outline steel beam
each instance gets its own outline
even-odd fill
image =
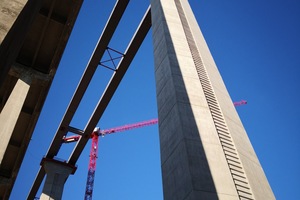
[[[124,56],[120,62],[118,67],[116,71],[108,84],[108,85],[98,103],[92,115],[87,124],[83,135],[76,145],[68,161],[69,164],[75,165],[78,159],[86,144],[90,138],[90,135],[93,131],[100,119],[117,88],[125,74],[129,66],[138,50],[151,27],[151,12],[149,7],[134,35],[125,52]]]
[[[61,140],[63,136],[67,133],[69,125],[76,111],[93,76],[104,53],[109,43],[126,8],[128,4],[129,0],[119,0],[116,4],[111,15],[99,40],[96,46],[80,81],[64,116],[60,124],[50,147],[46,155],[47,158],[52,158],[57,155],[61,144]]]

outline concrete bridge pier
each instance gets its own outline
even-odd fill
[[[44,158],[41,163],[42,167],[45,169],[46,175],[47,173],[46,179],[41,196],[40,195],[40,200],[60,200],[62,197],[64,186],[66,180],[70,174],[74,174],[76,170],[76,167],[65,162],[59,161],[54,159],[50,159]]]
[[[31,80],[31,79],[30,75],[26,74],[17,81],[7,101],[0,114],[0,125],[1,129],[0,136],[1,137],[0,144],[0,167],[2,162],[2,161],[10,140],[13,133],[14,128],[16,124],[20,114],[27,95],[30,88]]]

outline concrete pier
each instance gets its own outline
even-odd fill
[[[164,200],[231,199],[275,199],[271,189],[241,122],[211,54],[187,0],[151,0],[154,53],[157,101],[158,106],[160,145]]]
[[[58,200],[62,199],[63,190],[65,182],[67,178],[70,174],[74,174],[76,170],[76,167],[60,161],[52,159],[48,159],[44,158],[41,164],[44,168],[47,175],[46,174],[46,179],[41,196],[40,195],[40,200]]]
[[[2,160],[6,151],[9,141],[11,137],[16,124],[28,92],[29,91],[31,79],[29,75],[26,76],[21,79],[18,79],[18,80],[6,103],[1,112],[0,117],[0,125],[1,129],[0,136],[1,140],[0,141],[0,165],[1,167]]]

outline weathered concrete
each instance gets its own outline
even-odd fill
[[[163,181],[164,199],[168,200],[197,199],[274,199],[274,196],[236,111],[204,39],[187,0],[151,0],[155,68],[156,86],[158,108],[162,171]]]
[[[4,107],[0,115],[0,128],[1,126],[0,136],[1,140],[0,141],[0,167],[6,150],[9,142],[18,119],[22,108],[30,87],[31,79],[29,75],[25,75],[23,78],[18,80]]]
[[[0,0],[0,44],[1,44],[6,35],[13,25],[20,13],[24,6],[28,0]]]
[[[76,169],[76,168],[63,162],[57,160],[47,159],[43,159],[42,164],[45,170],[46,174],[47,174],[46,179],[42,193],[40,197],[40,200],[60,200],[62,197],[64,185],[66,180],[69,175],[74,173]]]

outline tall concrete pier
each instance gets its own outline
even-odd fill
[[[272,191],[245,131],[204,39],[187,0],[151,0],[156,83],[159,121],[160,142],[164,200],[229,199],[275,199]]]

